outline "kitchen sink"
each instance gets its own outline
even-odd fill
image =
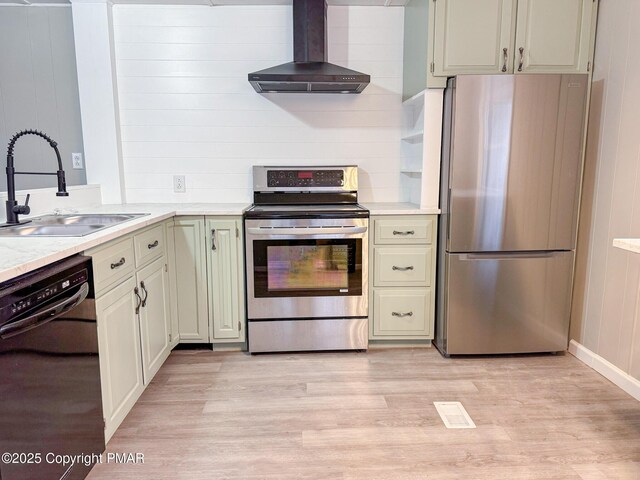
[[[68,215],[46,215],[32,218],[29,223],[6,227],[0,227],[0,237],[27,237],[31,236],[52,237],[78,237],[88,235],[96,232],[149,214],[70,214]]]

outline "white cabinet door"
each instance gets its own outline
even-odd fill
[[[144,389],[142,372],[139,323],[136,313],[137,298],[134,292],[137,283],[131,278],[96,300],[102,393],[105,422],[105,435],[107,442],[135,403]]]
[[[515,28],[516,0],[439,0],[435,2],[434,63],[434,76],[448,76],[466,73],[505,73],[513,71],[513,43]]]
[[[518,7],[515,60],[515,71],[525,73],[587,73],[590,56],[592,33],[592,22],[597,11],[597,3],[592,0],[519,0]]]
[[[244,341],[244,320],[243,269],[240,228],[240,220],[218,219],[207,219],[207,232],[210,312],[213,323],[213,335],[214,341]]]
[[[181,342],[192,343],[210,343],[208,313],[206,259],[204,229],[204,217],[188,218],[183,217],[175,221],[174,231],[176,274],[176,283],[178,322]]]
[[[167,358],[171,350],[169,339],[169,329],[170,331],[168,284],[164,258],[160,258],[138,272],[136,276],[139,290],[143,300],[139,310],[140,328],[140,334],[142,349],[143,371],[144,384],[148,385],[155,374]]]

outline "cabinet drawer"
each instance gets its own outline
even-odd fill
[[[377,336],[430,336],[431,289],[375,289],[374,294],[374,316],[373,320],[374,326],[373,333]]]
[[[97,293],[109,286],[114,284],[132,274],[134,270],[134,252],[132,239],[129,238],[98,251],[92,254],[95,285],[96,294]]]
[[[159,225],[134,236],[134,243],[136,262],[136,267],[139,267],[154,259],[161,257],[165,253],[164,236],[164,230],[162,225]]]
[[[376,219],[374,229],[374,240],[376,244],[430,244],[433,242],[434,218],[417,217],[414,219]]]
[[[431,247],[422,246],[418,247],[375,247],[374,270],[374,286],[430,286],[431,274]]]

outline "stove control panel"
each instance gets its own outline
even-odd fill
[[[284,187],[343,187],[345,183],[344,170],[315,170],[311,169],[303,170],[294,170],[290,169],[282,170],[275,169],[267,171],[267,186],[271,188]]]

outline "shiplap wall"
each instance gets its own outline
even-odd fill
[[[599,13],[585,172],[572,322],[572,338],[634,377],[640,380],[640,307],[638,298],[640,285],[640,256],[612,247],[613,237],[640,237],[640,59],[636,46],[640,44],[640,3],[636,0],[601,0]]]
[[[401,93],[402,87],[403,9],[395,7],[328,7],[329,61],[372,75],[372,82],[361,95],[293,94],[257,94],[247,80],[247,73],[292,60],[292,6],[225,6],[217,7],[133,6],[115,5],[114,10],[114,27],[127,201],[132,202],[251,201],[251,166],[257,164],[357,164],[361,167],[360,187],[361,201],[399,201],[402,197],[400,185],[400,141],[402,126]],[[174,194],[172,177],[176,174],[185,174],[187,193]]]

